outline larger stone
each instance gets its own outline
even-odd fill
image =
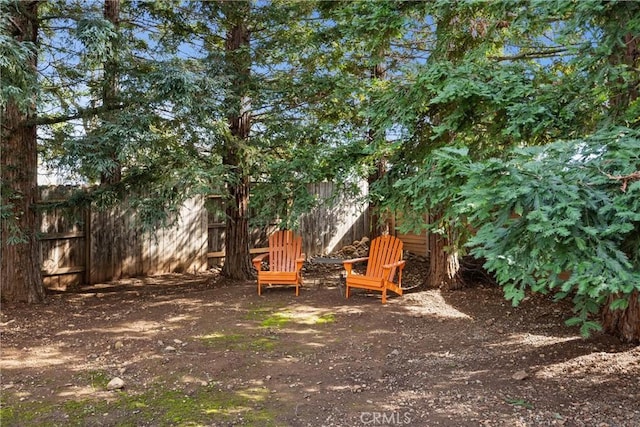
[[[114,377],[107,385],[107,390],[114,390],[121,389],[123,388],[125,384],[123,380],[118,377]]]
[[[512,377],[513,380],[521,381],[526,379],[529,378],[529,374],[525,371],[524,370],[520,370],[513,374]]]

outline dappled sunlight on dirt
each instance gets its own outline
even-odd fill
[[[429,290],[416,294],[410,294],[405,297],[403,303],[403,307],[409,314],[417,316],[428,316],[430,315],[445,318],[472,319],[469,315],[462,312],[447,303],[439,290]]]
[[[52,367],[58,365],[63,365],[77,362],[76,358],[59,345],[50,345],[46,346],[38,346],[19,349],[2,347],[2,369],[15,369],[38,368]]]
[[[177,316],[167,317],[164,322],[171,323],[181,323],[196,319],[198,318],[193,316],[187,315],[179,315]]]
[[[67,384],[65,388],[61,391],[56,394],[59,398],[64,399],[78,400],[86,398],[96,398],[101,397],[104,399],[113,399],[113,394],[109,392],[97,388],[92,386],[82,386]]]
[[[164,323],[147,321],[139,320],[141,321],[125,322],[109,327],[87,328],[62,330],[54,335],[60,337],[66,336],[70,337],[74,336],[83,335],[91,332],[95,333],[121,335],[125,334],[136,333],[142,336],[147,335],[154,335],[164,327]]]
[[[520,334],[509,334],[500,342],[491,345],[494,345],[504,347],[516,347],[521,346],[540,347],[544,347],[550,345],[556,345],[563,342],[580,341],[582,338],[578,336],[568,337],[561,337],[527,333],[523,334],[519,333]]]
[[[535,373],[537,377],[547,379],[558,378],[569,375],[575,378],[581,378],[582,380],[592,384],[601,383],[611,383],[621,376],[634,376],[638,379],[637,386],[640,387],[640,380],[637,376],[640,371],[640,347],[636,347],[635,349],[619,352],[610,353],[606,352],[596,352],[551,364],[543,367]],[[607,367],[603,369],[599,367]]]

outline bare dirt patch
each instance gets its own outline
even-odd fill
[[[563,323],[570,309],[540,296],[529,296],[517,309],[510,306],[498,288],[483,284],[453,293],[418,287],[426,267],[420,259],[411,259],[406,266],[405,283],[415,289],[382,305],[378,295],[358,292],[347,301],[339,291],[339,266],[309,264],[305,269],[305,286],[298,297],[288,288],[267,289],[259,298],[253,282],[229,282],[213,272],[205,275],[175,275],[126,280],[50,296],[45,306],[3,306],[0,319],[2,330],[2,388],[1,425],[161,426],[232,425],[280,426],[439,425],[537,426],[542,425],[589,426],[640,426],[640,347],[627,346],[602,333],[585,340]],[[124,383],[109,391],[109,382],[117,376]]]

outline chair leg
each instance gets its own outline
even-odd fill
[[[298,296],[299,296],[299,286],[300,285],[296,284],[295,289],[295,295]]]
[[[350,289],[348,285],[347,284],[346,289],[345,297],[347,300],[350,296]]]
[[[258,295],[261,296],[261,285],[258,281],[257,290],[258,288]]]
[[[387,290],[385,287],[382,292],[382,304],[386,304],[387,296]]]

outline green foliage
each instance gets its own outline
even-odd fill
[[[14,17],[18,15],[23,6],[20,2],[9,0],[0,0],[0,12],[2,16],[0,23],[0,107],[3,111],[9,103],[14,103],[22,113],[34,113],[39,93],[39,88],[33,68],[26,65],[34,62],[37,55],[37,46],[30,40],[17,41],[14,36],[16,23]]]
[[[614,128],[581,140],[559,141],[545,146],[513,149],[503,157],[474,162],[466,149],[443,148],[434,152],[429,167],[409,180],[398,181],[397,188],[413,200],[420,211],[446,205],[446,219],[460,228],[461,235],[468,235],[469,225],[475,231],[465,244],[472,255],[486,260],[485,266],[504,289],[505,297],[516,305],[523,299],[527,290],[552,295],[557,299],[572,298],[575,316],[568,324],[580,324],[583,335],[600,328],[592,319],[612,295],[618,296],[611,308],[624,308],[633,291],[640,289],[640,181],[631,177],[640,167],[640,132],[625,128]]]
[[[113,40],[117,38],[117,33],[112,23],[102,18],[84,17],[78,21],[76,29],[76,35],[78,39],[84,46],[84,60],[97,65],[101,64],[113,57]]]
[[[38,93],[38,86],[34,74],[25,69],[24,64],[29,63],[33,58],[35,54],[35,46],[30,42],[17,43],[13,38],[6,35],[4,28],[0,36],[0,105],[3,110],[10,102],[15,102],[22,112],[33,112],[35,95]]]
[[[354,187],[352,169],[359,154],[351,150],[349,146],[338,147],[336,142],[332,140],[330,131],[321,134],[325,129],[310,126],[306,127],[298,126],[298,136],[294,142],[281,141],[284,136],[273,135],[266,144],[270,148],[263,151],[260,165],[255,165],[259,179],[252,185],[252,196],[249,202],[255,213],[251,218],[254,223],[263,225],[277,218],[281,219],[283,227],[296,228],[301,215],[319,204],[332,203],[332,200],[321,200],[309,191],[309,185],[332,180],[339,191],[354,195],[358,192]]]
[[[637,289],[639,248],[637,180],[612,179],[608,176],[626,176],[638,171],[638,87],[637,58],[629,53],[638,27],[638,5],[625,2],[558,2],[433,2],[418,9],[426,14],[422,34],[433,34],[428,55],[403,67],[395,82],[377,90],[369,116],[381,126],[394,127],[399,138],[391,158],[392,169],[374,190],[383,207],[402,214],[401,231],[429,230],[449,237],[447,251],[484,257],[510,300],[517,305],[529,290],[552,294],[557,298],[574,298],[575,320],[585,334],[600,327],[589,319],[602,308],[609,296],[617,295],[611,308],[624,308],[633,289]],[[425,220],[426,212],[440,221],[428,225]]]
[[[22,230],[19,225],[19,216],[23,214],[22,210],[16,207],[21,206],[24,198],[22,194],[16,191],[4,180],[0,180],[0,218],[3,228],[2,243],[11,245],[28,243],[28,235],[26,230]]]

